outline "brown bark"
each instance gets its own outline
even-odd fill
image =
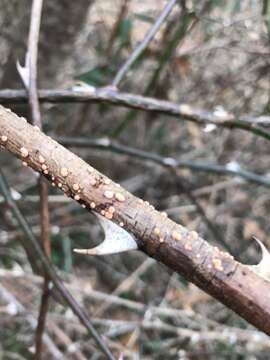
[[[257,116],[248,115],[240,116],[225,111],[222,116],[218,115],[213,112],[184,104],[179,104],[168,101],[158,99],[130,93],[121,92],[109,87],[105,88],[97,88],[93,91],[76,91],[71,89],[65,90],[38,90],[39,101],[46,103],[81,103],[102,102],[117,106],[122,106],[128,108],[161,114],[165,114],[175,118],[178,121],[182,122],[183,119],[193,122],[198,125],[205,125],[211,123],[217,126],[232,129],[241,129],[266,139],[270,141],[270,132],[260,125],[268,125],[270,121],[268,116]],[[0,102],[4,105],[27,103],[28,99],[28,95],[26,91],[22,90],[16,90],[6,89],[0,91]]]
[[[189,231],[171,220],[122,188],[91,167],[80,158],[26,122],[10,111],[0,106],[0,144],[35,170],[40,172],[52,183],[60,188],[69,196],[73,198],[90,211],[94,210],[123,227],[137,238],[139,248],[148,255],[160,261],[189,280],[233,310],[259,329],[270,335],[270,283],[257,275],[246,266],[235,261],[229,254],[225,253],[210,245],[193,231]],[[115,212],[111,212],[111,207],[115,208]]]

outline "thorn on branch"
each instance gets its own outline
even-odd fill
[[[134,238],[124,229],[121,227],[124,225],[121,221],[120,226],[119,226],[109,220],[105,216],[105,218],[98,214],[95,214],[97,217],[103,229],[105,236],[104,241],[98,246],[91,249],[74,249],[74,252],[81,254],[92,255],[104,255],[120,253],[126,251],[133,250],[137,250],[138,246]]]
[[[260,246],[262,254],[262,258],[258,265],[251,265],[248,267],[258,275],[264,278],[265,280],[270,281],[270,254],[269,252],[264,245],[259,239],[254,236],[253,237],[257,242]]]

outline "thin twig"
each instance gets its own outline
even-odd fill
[[[153,259],[149,258],[139,265],[135,271],[121,283],[117,286],[117,288],[109,295],[116,296],[117,296],[124,292],[129,290],[134,284],[140,276],[146,272],[155,262]],[[107,300],[100,304],[99,308],[95,311],[94,316],[98,316],[101,317],[104,312],[108,309],[111,304],[111,302],[109,298]]]
[[[217,225],[216,225],[209,219],[200,203],[192,193],[188,187],[186,183],[182,177],[175,169],[176,168],[172,168],[171,171],[172,176],[174,176],[175,180],[176,186],[180,192],[184,193],[191,202],[195,205],[198,212],[201,216],[206,225],[212,234],[215,241],[220,244],[228,251],[233,255],[235,256],[237,254],[233,250],[230,244],[227,243],[223,235],[219,229]]]
[[[112,82],[112,86],[118,87],[125,75],[136,61],[143,52],[154,37],[170,13],[177,2],[177,0],[170,0],[163,9],[154,23],[147,32],[145,36],[141,42],[134,50],[124,64],[120,68]]]
[[[38,45],[43,4],[43,0],[33,0],[32,4],[28,45],[28,49],[29,63],[26,65],[29,66],[29,86],[28,90],[29,94],[29,103],[31,112],[32,124],[42,129],[41,115],[38,97],[37,87]],[[50,234],[48,195],[48,185],[46,181],[43,177],[39,177],[40,205],[41,238],[42,247],[49,259],[51,253],[50,244]],[[45,330],[46,318],[49,307],[50,290],[49,289],[49,280],[48,275],[44,272],[44,283],[38,319],[38,323],[36,331],[35,346],[35,351],[34,360],[40,360],[42,355],[42,342],[43,334]]]
[[[49,309],[50,290],[49,287],[50,281],[46,273],[44,276],[44,282],[43,286],[41,299],[39,311],[38,320],[35,336],[35,351],[34,360],[38,360],[42,358],[43,346],[43,336],[45,331],[46,319]]]
[[[150,79],[144,87],[143,94],[144,96],[157,93],[158,83],[161,75],[164,69],[173,55],[179,43],[184,37],[186,33],[187,28],[191,25],[192,26],[198,22],[198,19],[191,13],[182,12],[180,21],[177,16],[176,24],[173,28],[173,30],[169,37],[164,36],[164,48],[161,54],[158,58],[158,62]],[[117,138],[127,127],[132,122],[136,119],[136,111],[130,111],[119,124],[115,128],[112,133],[113,137]],[[168,28],[171,29],[171,24],[168,24]]]
[[[10,192],[8,184],[3,173],[0,168],[0,191],[3,196],[5,200],[6,204],[11,211],[13,216],[17,221],[18,226],[20,227],[22,231],[24,236],[21,237],[21,242],[24,249],[27,255],[28,260],[31,266],[34,273],[38,274],[42,274],[43,270],[42,265],[39,260],[40,259],[34,255],[33,251],[32,244],[35,240],[32,230],[25,219],[18,207]]]
[[[64,300],[88,331],[88,332],[93,338],[100,349],[110,360],[115,360],[115,358],[110,351],[95,329],[90,319],[87,314],[80,306],[64,285],[60,277],[58,276],[49,260],[44,253],[38,241],[35,237],[32,231],[20,210],[11,195],[8,185],[4,180],[4,177],[0,168],[0,190],[7,203],[11,208],[13,214],[21,228],[24,234],[24,241],[27,242],[28,246],[31,250],[31,255],[34,259],[39,269],[44,269],[44,270],[59,292]]]
[[[225,111],[211,111],[194,107],[186,104],[180,104],[139,95],[115,91],[110,88],[98,88],[93,91],[79,91],[70,89],[68,90],[39,90],[38,93],[40,102],[57,103],[73,103],[96,102],[103,102],[118,106],[123,106],[129,108],[168,115],[175,118],[180,122],[184,120],[192,121],[198,125],[203,126],[209,124],[213,124],[218,127],[233,129],[241,129],[270,141],[270,132],[258,125],[269,125],[270,121],[270,116],[261,116],[245,115],[241,116]],[[0,104],[9,104],[26,103],[28,100],[27,92],[23,90],[12,90],[9,89],[0,91]]]
[[[29,67],[29,102],[31,110],[33,124],[41,128],[41,116],[39,106],[38,96],[37,89],[37,67],[38,49],[38,45],[40,26],[41,16],[42,12],[43,0],[33,0],[32,5],[30,26],[28,42]]]
[[[6,301],[7,302],[13,304],[13,306],[15,306],[17,312],[21,314],[24,314],[26,319],[30,326],[33,330],[37,327],[37,323],[36,319],[32,316],[17,298],[11,293],[2,285],[0,283],[0,297]],[[44,333],[44,341],[53,359],[62,359],[63,355],[56,346],[50,336],[46,333]]]
[[[113,152],[152,162],[168,168],[183,169],[185,168],[195,172],[201,172],[233,176],[241,178],[253,183],[261,185],[266,187],[270,187],[270,177],[259,175],[250,171],[240,169],[234,169],[229,166],[216,164],[211,164],[197,161],[195,162],[188,160],[179,160],[172,157],[165,157],[142,150],[120,144],[107,138],[96,139],[76,138],[60,137],[56,139],[63,145],[67,147],[90,148],[94,148],[106,151],[113,151]]]

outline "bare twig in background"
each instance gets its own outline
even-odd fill
[[[66,147],[91,148],[95,148],[100,150],[109,151],[152,162],[167,168],[182,169],[189,169],[195,172],[201,172],[233,176],[241,178],[253,183],[261,185],[266,187],[270,187],[270,177],[257,174],[240,168],[235,169],[229,166],[231,165],[224,166],[217,164],[211,164],[197,161],[185,160],[180,160],[170,157],[163,157],[157,154],[151,153],[143,150],[120,144],[117,142],[108,138],[95,139],[77,138],[59,137],[55,139]]]
[[[200,203],[192,193],[189,189],[186,183],[179,173],[174,169],[176,168],[170,168],[171,172],[175,179],[176,186],[178,189],[180,193],[184,193],[191,202],[195,205],[198,212],[207,226],[213,236],[214,241],[228,251],[234,256],[236,255],[231,246],[231,245],[226,242],[224,237],[223,235],[216,225],[209,219]]]
[[[42,124],[41,115],[38,97],[37,86],[38,47],[40,28],[41,18],[42,14],[43,0],[33,0],[32,4],[29,33],[28,42],[28,53],[29,63],[25,65],[29,67],[29,88],[27,89],[29,93],[29,103],[31,112],[32,124],[42,129]],[[40,195],[40,215],[41,237],[41,243],[44,251],[49,259],[51,254],[50,241],[49,207],[48,200],[48,185],[46,181],[43,177],[40,177],[38,183]],[[49,307],[49,300],[50,296],[49,285],[49,278],[45,272],[44,275],[44,282],[37,327],[36,331],[35,348],[35,353],[34,360],[40,360],[42,355],[42,342],[43,334],[45,330],[46,318]]]
[[[198,125],[203,126],[208,124],[212,124],[216,126],[231,129],[241,129],[270,141],[270,133],[259,125],[269,125],[270,121],[269,116],[258,116],[246,115],[238,116],[225,110],[223,111],[210,111],[185,104],[179,104],[144,96],[120,92],[105,88],[97,89],[93,91],[57,90],[38,90],[40,102],[59,103],[103,102],[114,105],[119,106],[168,115],[175,118],[179,122],[186,120],[191,121]],[[26,92],[22,90],[0,90],[0,104],[11,104],[24,103],[28,101],[28,97]]]
[[[155,258],[179,273],[236,312],[259,329],[270,335],[270,303],[269,282],[252,271],[249,267],[235,261],[231,255],[223,252],[207,243],[194,231],[190,231],[172,221],[149,205],[131,194],[91,167],[81,159],[29,124],[10,111],[0,106],[0,137],[2,145],[13,154],[24,161],[36,171],[42,172],[47,179],[57,185],[61,183],[60,187],[67,195],[72,197],[88,210],[97,212],[116,223],[134,236],[139,248],[150,256]],[[49,273],[57,287],[63,291],[63,284],[59,281],[47,260],[37,244],[33,244],[45,268]],[[46,169],[43,169],[39,160],[40,155],[45,159]],[[104,351],[104,346],[95,332],[94,332],[96,340]],[[80,308],[80,320],[85,319],[84,314]],[[87,321],[88,326],[94,331],[92,324]],[[66,294],[73,304],[73,298]]]
[[[31,14],[29,35],[28,44],[28,48],[29,64],[25,64],[27,66],[29,65],[29,102],[31,111],[32,119],[32,123],[37,126],[41,128],[42,127],[38,96],[37,89],[37,68],[38,50],[38,46],[40,26],[42,12],[43,0],[33,0]]]
[[[33,330],[36,329],[36,328],[38,324],[36,320],[32,315],[28,313],[24,306],[16,299],[14,295],[9,292],[4,286],[0,285],[0,297],[6,301],[6,302],[14,307],[16,312],[21,314],[25,313],[26,317],[27,320],[30,326]],[[53,341],[47,333],[43,333],[44,342],[49,352],[53,358],[54,359],[62,359],[63,354],[60,351],[56,346]]]
[[[0,190],[6,201],[13,213],[25,236],[24,241],[25,243],[27,240],[27,248],[29,249],[31,258],[33,258],[33,264],[36,264],[37,269],[42,269],[48,276],[64,300],[79,319],[96,342],[101,351],[111,360],[116,360],[112,354],[93,326],[93,325],[87,314],[79,305],[63,284],[62,281],[55,271],[47,257],[44,253],[39,243],[21,212],[17,206],[10,193],[7,183],[3,180],[4,178],[0,171]]]
[[[42,274],[42,265],[39,259],[33,251],[32,243],[36,241],[32,231],[16,203],[12,198],[8,184],[0,168],[0,191],[7,205],[8,206],[22,231],[24,236],[22,236],[21,241],[23,247],[27,255],[30,264],[32,268],[34,273]]]
[[[193,346],[199,342],[198,345],[206,344],[212,345],[217,341],[224,344],[234,344],[234,346],[243,348],[244,354],[256,351],[255,349],[263,349],[267,352],[270,346],[268,337],[251,329],[243,329],[233,326],[228,326],[222,325],[215,321],[209,319],[205,313],[205,317],[189,309],[174,309],[170,307],[160,306],[147,306],[146,304],[111,295],[82,286],[85,280],[81,278],[80,282],[76,281],[69,281],[67,285],[70,290],[76,294],[85,295],[85,302],[90,300],[98,305],[100,301],[110,301],[113,307],[115,312],[121,311],[125,308],[133,311],[132,320],[96,318],[93,319],[96,326],[101,326],[108,337],[115,339],[131,332],[139,329],[144,332],[155,330],[159,334],[170,333],[170,338],[163,342],[162,351],[167,348],[171,350],[172,346],[177,344],[178,348],[189,338]],[[41,279],[31,274],[25,274],[19,275],[14,271],[2,270],[0,276],[2,282],[9,284],[15,284],[14,289],[17,293],[21,286],[18,284],[30,283],[33,290],[41,284]],[[65,335],[61,330],[65,321],[64,315],[55,313],[50,316],[50,323],[48,326],[61,345],[63,345],[62,338],[67,348],[70,339],[65,339]],[[68,321],[68,327],[73,334],[77,329],[81,335],[83,328],[72,319]],[[9,302],[10,300],[3,295],[0,289],[0,297]],[[127,352],[129,348],[126,344],[123,350],[127,357]],[[77,349],[72,355],[75,359],[79,353]],[[253,345],[248,351],[247,342]],[[16,296],[11,293],[11,296]],[[8,290],[10,293],[10,286]]]
[[[160,55],[157,60],[157,64],[154,69],[153,73],[150,78],[144,86],[143,95],[156,94],[158,93],[157,89],[160,89],[158,85],[161,77],[166,67],[176,50],[179,44],[184,38],[187,32],[187,29],[193,28],[198,22],[198,18],[196,18],[192,12],[190,13],[183,10],[180,16],[176,16],[171,23],[167,23],[168,35],[165,29],[165,35],[163,38],[162,50]],[[135,111],[130,111],[124,118],[116,127],[112,133],[113,137],[117,138],[127,127],[129,125],[135,120],[137,115]],[[173,24],[176,26],[171,26]]]
[[[120,83],[123,79],[125,75],[143,52],[154,37],[174,7],[178,0],[169,0],[165,7],[163,9],[154,23],[147,32],[144,38],[134,50],[123,65],[121,67],[115,76],[112,82],[112,86],[118,87]]]
[[[147,271],[155,262],[153,259],[147,259],[128,277],[113,291],[111,295],[113,296],[117,296],[124,292],[129,290],[141,275]],[[111,302],[109,298],[107,300],[100,304],[100,305],[98,309],[95,313],[94,315],[100,317],[108,308],[111,304]]]

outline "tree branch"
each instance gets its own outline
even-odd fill
[[[69,89],[70,90],[38,90],[39,98],[40,102],[58,103],[66,103],[103,102],[114,105],[119,106],[163,114],[176,118],[177,121],[181,122],[184,120],[192,121],[198,125],[203,126],[210,123],[220,127],[232,129],[241,129],[270,141],[270,132],[258,125],[269,125],[270,121],[270,117],[266,116],[252,116],[250,115],[238,116],[225,110],[221,112],[204,110],[185,104],[180,104],[139,95],[115,91],[111,88],[97,88],[92,91],[84,89],[81,91]],[[28,100],[27,92],[20,90],[7,90],[0,91],[0,104],[7,104],[26,103]]]
[[[194,231],[190,231],[169,219],[163,214],[157,211],[110,180],[52,139],[1,106],[0,111],[0,139],[2,146],[33,168],[34,170],[44,174],[47,179],[55,184],[89,211],[93,210],[122,227],[134,236],[140,249],[150,256],[155,258],[174,270],[223,303],[259,329],[270,335],[270,284],[247,266],[237,262],[227,253],[222,252],[211,246]]]

